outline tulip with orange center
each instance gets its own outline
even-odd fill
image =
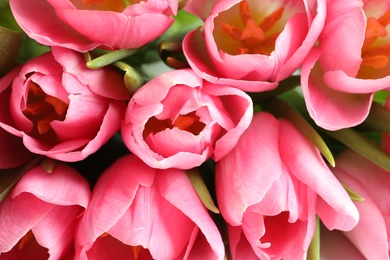
[[[108,67],[96,70],[90,70],[86,67],[83,55],[70,50],[58,47],[54,47],[51,51],[29,61],[22,66],[13,70],[0,80],[0,102],[1,111],[0,116],[1,140],[7,139],[10,134],[16,137],[23,143],[24,147],[32,153],[45,155],[51,158],[67,161],[80,161],[99,149],[119,129],[129,95],[124,84],[122,75],[113,69]],[[20,144],[12,147],[6,143],[0,147],[0,152],[8,154],[5,158],[18,157],[31,157],[20,149]]]
[[[388,1],[381,0],[375,1],[366,1],[354,0],[350,0],[342,2],[334,1],[330,3],[324,29],[319,38],[318,45],[311,52],[302,66],[301,77],[302,88],[309,114],[319,126],[331,130],[355,126],[363,122],[369,113],[375,92],[382,90],[388,90],[390,86],[390,66],[389,62],[390,52],[390,39],[388,32],[390,17],[390,7]]]
[[[204,27],[190,32],[184,39],[183,44],[184,53],[191,67],[203,78],[215,84],[227,84],[246,91],[259,92],[276,88],[280,81],[287,78],[298,69],[306,56],[315,43],[323,27],[325,16],[325,1],[320,0],[284,1],[225,0],[221,1],[190,1],[184,9],[204,19]]]
[[[122,138],[129,149],[151,167],[164,169],[173,167],[184,169],[189,169],[198,166],[208,159],[220,160],[226,153],[232,149],[239,138],[249,124],[253,114],[252,102],[249,96],[242,91],[231,87],[212,84],[201,79],[191,69],[183,69],[164,73],[150,81],[135,93],[129,102],[121,130]]]

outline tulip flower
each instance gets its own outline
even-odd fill
[[[348,232],[343,233],[366,259],[389,259],[390,245],[389,241],[390,233],[390,213],[389,204],[387,199],[390,195],[390,172],[384,170],[355,152],[351,150],[347,150],[336,158],[336,168],[333,169],[335,176],[344,184],[365,199],[363,202],[354,202],[360,214],[360,218],[359,222],[355,228]]]
[[[33,153],[64,161],[76,161],[81,160],[97,150],[119,129],[129,95],[124,84],[122,75],[113,69],[108,67],[96,70],[90,70],[86,68],[84,59],[82,54],[55,46],[52,51],[30,60],[20,67],[16,68],[0,79],[0,128],[6,131],[0,131],[0,135],[9,134],[21,138],[25,147]],[[14,153],[18,155],[17,147],[10,149],[8,145],[0,147],[1,154]],[[1,140],[7,137],[0,137]]]
[[[216,226],[195,192],[191,183],[183,170],[175,169],[159,170],[151,168],[134,155],[125,155],[117,160],[111,167],[107,169],[99,179],[92,193],[92,198],[88,208],[81,220],[76,235],[76,259],[185,259],[189,258],[198,259],[224,259],[224,249],[222,239]]]
[[[252,101],[246,93],[232,87],[212,84],[201,79],[190,69],[183,70],[169,71],[151,80],[134,94],[129,103],[121,130],[124,142],[130,150],[151,167],[163,169],[173,167],[184,169],[188,169],[198,166],[210,157],[216,160],[220,159],[230,151],[249,124],[253,114]]]
[[[74,232],[80,216],[87,207],[90,197],[89,183],[75,170],[71,167],[63,163],[56,163],[53,168],[49,172],[40,165],[34,167],[24,175],[13,189],[0,204],[0,259],[73,259],[74,253]]]
[[[251,256],[256,256],[261,259],[303,259],[311,242],[315,227],[315,215],[317,214],[329,229],[351,230],[357,223],[359,217],[358,212],[347,193],[329,169],[323,160],[317,148],[313,145],[288,121],[279,120],[264,111],[254,115],[252,122],[232,151],[216,164],[216,192],[218,204],[221,213],[228,224],[229,242],[233,259],[247,259]]]
[[[28,36],[42,44],[50,46],[57,46],[64,47],[81,52],[85,52],[98,47],[106,49],[121,49],[138,48],[155,39],[167,30],[174,20],[171,16],[176,14],[178,6],[177,0],[120,1],[100,0],[74,0],[70,1],[54,0],[41,0],[35,1],[32,5],[30,1],[20,0],[11,0],[10,4],[13,14],[20,27],[26,32]],[[130,4],[128,7],[126,3]]]
[[[204,28],[199,28],[187,34],[183,42],[184,53],[191,67],[203,78],[213,83],[233,86],[246,91],[259,92],[276,88],[279,82],[288,77],[299,68],[304,59],[316,41],[323,27],[326,10],[326,0],[318,0],[285,1],[277,0],[257,1],[251,0],[224,0],[220,1],[189,1],[186,6],[186,10],[204,19]]]
[[[389,58],[388,35],[387,30],[390,19],[390,12],[388,6],[388,1],[383,0],[375,1],[369,1],[350,0],[346,1],[331,1],[328,6],[327,16],[323,32],[320,36],[318,47],[314,48],[302,66],[301,77],[302,88],[309,114],[319,126],[329,130],[336,130],[358,125],[368,116],[374,93],[380,90],[387,90],[390,86],[389,67],[388,62]]]

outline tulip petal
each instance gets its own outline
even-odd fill
[[[32,38],[45,45],[54,46],[61,46],[76,50],[81,52],[93,49],[99,45],[99,43],[91,43],[89,39],[80,34],[67,24],[58,19],[55,11],[48,1],[38,1],[31,5],[30,1],[10,1],[11,9],[20,27]]]
[[[297,179],[311,188],[325,201],[319,200],[317,206],[317,213],[324,223],[329,229],[337,228],[343,230],[350,230],[357,224],[359,217],[359,213],[345,190],[332,173],[324,162],[317,148],[314,146],[287,121],[281,121],[280,128],[281,133],[280,138],[280,143],[284,147],[280,150],[282,161],[288,161],[288,167],[290,172],[297,177]],[[331,191],[328,187],[332,187]]]

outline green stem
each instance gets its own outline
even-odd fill
[[[315,231],[313,237],[307,253],[307,260],[320,260],[320,220],[318,216],[316,216],[316,226]]]
[[[138,49],[122,49],[115,51],[109,52],[105,54],[87,62],[86,64],[88,68],[93,69],[98,69],[113,63],[121,60],[132,55],[138,51]]]
[[[386,170],[386,171],[390,171],[390,155],[383,151],[379,145],[372,140],[366,137],[355,130],[351,128],[348,128],[336,131],[332,131],[324,130],[327,134],[344,144],[364,157],[380,167]]]

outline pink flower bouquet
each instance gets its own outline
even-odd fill
[[[33,260],[190,259],[245,260],[390,259],[389,227],[390,175],[390,50],[390,3],[386,0],[210,0],[36,0],[11,0],[0,4],[0,259]]]

